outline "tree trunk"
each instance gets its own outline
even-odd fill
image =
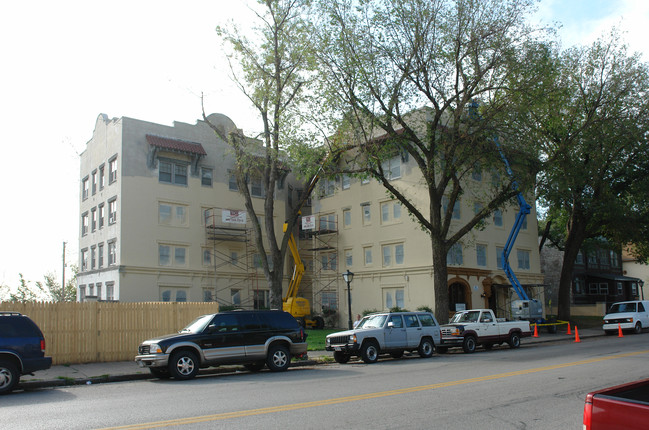
[[[569,321],[570,317],[570,307],[571,305],[570,294],[573,278],[573,272],[575,260],[579,252],[581,246],[586,236],[586,221],[573,213],[567,227],[568,231],[566,241],[559,284],[558,301],[558,319],[564,321]]]
[[[440,324],[444,324],[448,322],[449,316],[449,304],[447,278],[446,251],[445,253],[444,247],[439,240],[432,239],[433,271],[434,313]]]
[[[283,268],[278,268],[274,267],[268,279],[269,293],[270,308],[274,309],[283,310],[283,297],[282,293],[283,275]]]

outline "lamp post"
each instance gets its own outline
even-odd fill
[[[348,270],[344,273],[343,272],[342,276],[347,285],[348,307],[348,314],[349,318],[348,323],[348,328],[350,331],[353,327],[351,308],[351,300],[350,283],[352,282],[354,275],[354,273]]]

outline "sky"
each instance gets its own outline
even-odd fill
[[[229,77],[229,68],[215,29],[233,18],[243,29],[254,19],[244,0],[192,0],[184,2],[164,0],[61,1],[5,2],[0,8],[0,31],[2,67],[0,71],[0,115],[4,142],[0,159],[1,208],[0,213],[0,283],[16,289],[20,272],[29,282],[42,281],[44,274],[51,273],[60,281],[63,262],[63,243],[66,242],[66,280],[70,277],[69,264],[78,264],[79,208],[80,173],[79,156],[91,137],[98,114],[104,113],[110,118],[123,116],[169,125],[176,121],[194,124],[201,116],[200,94],[204,94],[206,111],[227,114],[247,135],[259,130],[257,116]],[[538,11],[532,19],[532,23],[562,22],[560,34],[564,47],[590,43],[614,25],[620,28],[632,51],[643,52],[643,61],[649,61],[649,49],[645,44],[649,31],[649,3],[644,0],[541,0]]]

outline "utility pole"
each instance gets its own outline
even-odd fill
[[[65,291],[65,270],[66,264],[65,260],[66,256],[65,253],[66,243],[67,242],[63,241],[63,245],[62,262],[62,283],[61,285],[62,291]]]

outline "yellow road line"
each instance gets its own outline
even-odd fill
[[[649,349],[643,351],[633,352],[566,363],[478,377],[439,383],[392,390],[314,401],[231,412],[161,421],[108,428],[104,430],[129,429],[127,430],[148,429],[222,420],[288,411],[357,401],[398,395],[486,381],[547,371],[576,366],[590,364],[608,360],[629,357],[649,353]]]

